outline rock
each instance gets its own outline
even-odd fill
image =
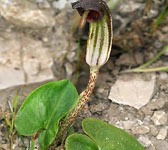
[[[67,74],[67,78],[68,78],[72,75],[73,71],[73,67],[71,63],[67,62],[65,65],[65,69]]]
[[[109,60],[107,63],[107,66],[108,70],[112,71],[114,69],[114,65],[113,61]]]
[[[134,60],[134,57],[128,53],[125,53],[120,56],[118,60],[117,58],[116,64],[118,65],[133,66],[137,65],[137,64],[141,65],[139,64],[143,64],[143,57],[142,53],[138,53],[140,52],[136,53],[135,54],[135,59],[137,60]]]
[[[157,98],[152,99],[150,103],[148,104],[147,105],[148,108],[153,111],[156,110],[163,108],[163,107],[165,104],[165,99],[161,97],[159,98],[155,99]]]
[[[132,133],[135,134],[145,134],[149,132],[150,131],[149,127],[145,126],[146,125],[142,125],[140,126],[136,126],[131,128]]]
[[[154,42],[154,44],[155,48],[159,48],[158,49],[162,47],[162,45],[161,41],[157,40]]]
[[[152,120],[156,126],[163,125],[165,125],[167,122],[167,114],[163,111],[155,111],[154,114],[151,119],[152,119]]]
[[[61,9],[65,8],[66,4],[67,4],[67,0],[57,0],[59,1],[54,1],[52,5],[53,5],[54,8]]]
[[[151,125],[150,128],[150,132],[152,136],[156,136],[158,133],[159,132],[157,127],[153,125]]]
[[[70,62],[74,62],[75,58],[76,59],[75,55],[76,57],[76,53],[74,52],[69,53],[67,54],[67,58]]]
[[[24,1],[22,0],[1,0],[0,7],[0,11],[2,16],[9,22],[21,27],[35,28],[39,28],[50,27],[54,25],[55,21],[52,15],[51,14],[50,10],[44,11],[41,10],[37,8],[37,7],[35,4],[25,0]]]
[[[168,140],[159,140],[153,137],[149,140],[151,140],[152,144],[155,148],[155,150],[168,150]]]
[[[165,128],[161,128],[156,138],[160,140],[164,140],[166,138],[167,134],[167,128],[163,127]]]
[[[120,11],[121,9],[123,13],[133,12],[138,9],[141,8],[145,7],[144,6],[144,4],[140,3],[136,3],[133,1],[126,1],[123,3],[122,4],[120,7]]]
[[[132,126],[136,123],[133,121],[129,120],[127,121],[122,121],[122,125],[123,129],[128,130],[132,128]]]
[[[160,79],[163,80],[167,80],[168,78],[168,73],[166,72],[160,72]]]
[[[159,98],[155,98],[150,101],[150,103],[149,103],[144,107],[142,107],[141,111],[146,115],[152,115],[154,111],[159,109],[163,108],[166,102],[165,99],[165,97],[160,96]]]
[[[4,111],[8,105],[6,105],[8,100],[12,102],[15,96],[18,89],[24,89],[24,91],[27,91],[27,88],[30,89],[25,93],[20,95],[24,95],[20,97],[19,98],[19,102],[21,103],[24,98],[36,87],[42,84],[42,82],[50,81],[54,79],[54,76],[51,67],[53,64],[53,60],[52,56],[49,51],[49,49],[43,46],[41,41],[36,40],[32,39],[29,35],[25,36],[25,35],[21,33],[9,32],[11,33],[1,32],[0,35],[0,98],[1,96],[0,103],[0,108],[1,106],[3,111]],[[31,87],[26,88],[26,85],[28,85]],[[35,86],[32,85],[37,85]]]
[[[46,9],[51,7],[48,1],[46,0],[36,0],[36,2],[39,6],[39,8],[41,8],[44,9],[42,8]]]
[[[113,87],[112,85],[109,96],[109,100],[110,99],[114,102],[121,104],[128,105],[133,107],[137,109],[141,108],[142,106],[146,105],[153,96],[155,92],[155,73],[154,76],[154,80],[151,75],[150,77],[149,75],[145,77],[144,78],[144,74],[128,74],[124,75],[121,75],[117,80]]]
[[[99,112],[103,111],[103,110],[107,109],[107,108],[109,104],[107,101],[103,100],[100,101],[99,100],[97,104],[93,104],[90,106],[90,110],[92,113]]]
[[[151,144],[151,142],[147,136],[143,136],[141,135],[138,139],[138,140],[140,143],[141,144],[145,147],[149,147]]]
[[[147,15],[149,18],[153,18],[157,16],[158,14],[158,10],[153,10],[151,9],[147,14]]]
[[[52,80],[54,79],[54,76],[51,67],[53,65],[53,61],[52,57],[49,52],[49,49],[43,46],[41,41],[37,41],[32,39],[28,36],[25,37],[24,34],[12,32],[10,33],[2,33],[1,31],[0,42],[0,90],[20,85],[35,83]]]

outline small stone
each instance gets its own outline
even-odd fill
[[[168,73],[166,72],[160,72],[160,79],[163,80],[167,80],[168,78]]]
[[[0,6],[0,11],[2,16],[8,21],[18,26],[22,27],[39,28],[50,27],[54,25],[55,21],[54,17],[52,16],[50,11],[49,10],[45,11],[38,9],[36,5],[34,5],[34,3],[28,1],[18,0],[4,0],[6,1],[1,1]]]
[[[111,88],[111,90],[108,98],[117,103],[131,106],[137,109],[141,108],[142,106],[146,105],[153,96],[155,92],[155,79],[156,78],[152,78],[152,76],[141,74],[131,74],[131,76],[127,74],[125,75],[121,75],[117,80],[115,84]],[[155,77],[155,73],[154,76]]]
[[[108,60],[110,61],[107,62],[107,66],[108,70],[113,70],[114,66],[113,61]]]
[[[167,134],[167,128],[161,128],[156,138],[160,140],[164,140],[166,138]]]
[[[138,3],[134,3],[134,1],[128,1],[124,3],[120,6],[120,10],[121,9],[123,13],[131,12],[132,10],[132,12],[138,9],[143,7],[144,4]]]
[[[45,37],[43,38],[42,39],[43,42],[48,42],[50,40],[46,37]]]
[[[149,18],[152,18],[157,16],[158,14],[158,10],[152,10],[152,9],[147,13],[149,14],[147,14]]]
[[[163,111],[155,111],[153,117],[152,115],[152,120],[156,126],[163,125],[167,123],[167,114]]]
[[[57,0],[59,1],[54,1],[53,4],[52,4],[54,8],[61,9],[65,8],[65,7],[67,3],[67,1],[65,0]]]
[[[163,26],[161,30],[163,31],[161,32],[168,33],[168,27],[167,26],[164,26],[164,28]]]
[[[155,48],[161,48],[162,47],[162,43],[158,40],[157,39],[154,43]]]
[[[71,63],[67,62],[65,65],[65,69],[66,69],[67,76],[71,76],[73,72],[73,67]]]
[[[165,99],[160,97],[161,98],[153,99],[149,102],[151,103],[148,103],[146,106],[147,109],[153,113],[154,110],[157,110],[163,108],[163,107],[165,104]]]
[[[98,112],[100,112],[104,110],[108,107],[108,103],[104,102],[99,102],[99,103],[91,105],[90,107],[90,111],[93,113]]]
[[[41,9],[45,8],[46,9],[51,7],[48,1],[44,0],[36,0],[37,4],[38,2],[39,8],[43,8]]]
[[[131,129],[133,134],[145,134],[149,132],[150,131],[149,127],[145,126],[146,125],[142,125],[140,126],[132,127]]]
[[[159,132],[156,126],[152,125],[150,127],[150,131],[151,135],[156,136],[158,133]]]
[[[134,57],[128,53],[122,54],[119,58],[118,60],[117,58],[116,64],[119,65],[131,66],[135,66],[135,65],[139,64],[139,65],[143,63],[143,57],[142,53],[137,52],[136,54],[135,52],[135,59],[137,60],[134,60]]]
[[[147,136],[143,136],[141,135],[138,139],[138,140],[140,143],[141,144],[145,147],[149,147],[151,144],[151,142]]]
[[[115,117],[119,115],[120,111],[118,107],[118,105],[114,104],[110,104],[110,106],[108,110],[107,111],[108,116],[112,117],[111,118]]]
[[[150,139],[152,144],[155,148],[155,150],[168,150],[168,140],[159,140],[153,137]]]
[[[123,121],[122,123],[123,129],[127,130],[131,129],[135,122],[130,120],[126,121]]]
[[[76,57],[76,53],[72,51],[73,52],[68,53],[66,57],[67,57],[67,58],[70,62],[74,62],[75,58],[76,59],[75,55]]]

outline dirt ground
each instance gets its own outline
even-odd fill
[[[81,121],[87,117],[92,117],[100,119],[123,129],[135,137],[148,150],[168,150],[168,73],[166,72],[138,73],[145,77],[145,76],[150,74],[155,76],[154,81],[154,92],[146,105],[138,109],[133,107],[115,102],[109,99],[109,95],[111,87],[114,86],[118,78],[123,75],[122,71],[140,66],[159,53],[164,47],[168,45],[168,16],[153,34],[151,33],[152,25],[161,12],[166,2],[162,0],[153,0],[150,10],[144,14],[145,7],[146,5],[145,0],[122,0],[116,9],[112,11],[113,21],[113,31],[114,33],[112,50],[109,61],[101,68],[98,80],[92,96],[85,108],[74,124],[74,128],[76,132],[82,132],[81,127]],[[7,21],[1,16],[0,21],[1,27],[0,34],[9,31],[5,30],[11,27],[12,32],[21,33],[29,36],[33,39],[42,42],[43,47],[48,47],[50,52],[53,56],[53,62],[52,71],[55,78],[52,80],[58,80],[67,78],[75,84],[79,93],[84,90],[87,84],[89,76],[89,68],[85,61],[85,53],[88,30],[88,24],[84,29],[80,37],[81,43],[81,52],[80,59],[77,57],[78,45],[78,35],[76,30],[72,31],[72,27],[76,27],[74,24],[77,19],[75,18],[76,14],[71,10],[70,6],[60,9],[56,8],[52,0],[47,0],[53,10],[53,16],[57,22],[54,27],[40,31],[39,29],[23,28],[17,26]],[[4,118],[1,112],[0,117],[0,150],[9,150],[9,143],[6,134],[6,126]],[[20,102],[35,88],[47,81],[43,81],[45,82],[26,84],[21,90],[19,94]],[[9,88],[0,91],[0,95],[4,102],[5,101],[12,100],[20,86],[16,86],[15,88]],[[168,55],[165,54],[149,67],[168,66]],[[14,141],[14,150],[20,150],[24,149],[21,139],[16,135]],[[4,111],[10,114],[10,110],[8,106]],[[25,138],[25,142],[28,146],[29,139]],[[129,73],[128,76],[133,77],[133,73]],[[58,44],[60,50],[56,51]],[[64,33],[64,35],[60,34],[60,30]],[[63,48],[66,52],[61,53]],[[78,66],[79,60],[80,62],[80,69]],[[36,146],[38,150],[38,145],[36,142]]]

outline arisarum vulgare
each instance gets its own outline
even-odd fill
[[[90,23],[89,35],[87,43],[86,61],[87,63],[90,67],[90,78],[86,89],[80,94],[79,98],[80,100],[77,105],[62,124],[58,134],[57,137],[57,144],[62,138],[64,141],[64,138],[66,134],[67,129],[71,126],[78,115],[84,107],[85,105],[88,101],[90,97],[95,86],[99,71],[100,67],[104,65],[108,60],[110,55],[112,44],[112,39],[113,35],[112,28],[112,19],[109,8],[105,2],[101,0],[80,0],[72,4],[72,7],[77,10],[82,17],[82,23],[83,25],[86,21]]]

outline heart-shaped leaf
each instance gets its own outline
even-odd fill
[[[39,137],[39,142],[41,147],[46,147],[50,145],[53,141],[55,138],[58,131],[58,127],[60,119],[62,119],[71,109],[76,102],[77,98],[78,98],[78,94],[75,88],[70,81],[66,80],[61,80],[63,81],[56,82],[52,82],[44,85],[34,91],[27,97],[17,113],[15,124],[17,130],[21,135],[30,136],[38,132],[40,132]]]
[[[75,135],[75,137],[72,135],[67,138],[66,143],[66,150],[72,150],[79,149],[80,147],[85,147],[86,145],[86,149],[84,148],[82,149],[85,150],[144,150],[144,147],[141,145],[139,143],[136,139],[123,130],[104,122],[103,121],[91,118],[86,118],[88,119],[83,120],[82,125],[84,131],[88,136],[88,138],[85,138],[81,137],[81,135]],[[87,146],[93,144],[97,146],[97,149],[92,148],[88,147],[91,149],[87,149]],[[90,138],[90,142],[88,139],[89,138]],[[89,141],[89,145],[88,142],[88,140]],[[78,146],[77,149],[76,146],[77,146]]]
[[[68,150],[98,150],[98,147],[96,145],[88,136],[79,134],[73,134],[69,136],[66,141],[66,145],[65,145]]]

